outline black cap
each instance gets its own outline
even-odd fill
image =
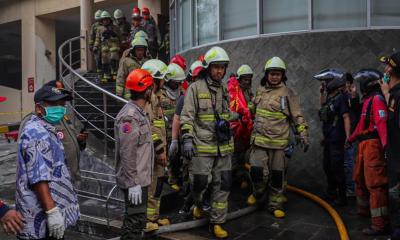
[[[394,53],[389,57],[383,56],[380,58],[380,62],[387,64],[390,66],[395,70],[400,71],[400,51]]]
[[[38,103],[42,101],[48,101],[52,102],[60,100],[69,101],[73,99],[70,92],[64,89],[58,89],[55,87],[47,85],[44,86],[38,90],[36,92],[34,96],[34,103]]]

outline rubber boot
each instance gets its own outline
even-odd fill
[[[210,224],[210,231],[214,236],[215,237],[221,239],[227,238],[229,236],[227,231],[222,228],[221,225],[217,224]]]
[[[284,218],[285,216],[285,212],[282,210],[276,209],[278,210],[274,210],[273,213],[274,217],[279,218]]]
[[[199,207],[195,206],[193,209],[193,217],[199,219],[197,218],[201,218],[203,214],[202,209]]]
[[[168,218],[163,218],[165,219],[158,219],[157,222],[158,225],[163,226],[170,225],[170,222]]]
[[[159,227],[157,223],[154,223],[150,221],[146,223],[146,229],[145,227],[144,232],[150,232],[155,231],[159,229]]]
[[[253,194],[252,194],[248,197],[247,202],[247,204],[251,206],[251,205],[255,205],[257,202],[257,200]]]

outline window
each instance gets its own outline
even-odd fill
[[[218,0],[197,0],[197,4],[196,8],[197,12],[197,32],[199,46],[206,43],[218,41],[218,32],[217,34],[218,28]]]
[[[300,30],[304,30],[308,29],[308,0],[278,0],[280,1],[272,0],[263,0],[262,4],[263,14],[263,33],[269,33],[284,32]]]
[[[184,50],[189,48],[191,44],[191,21],[190,17],[191,17],[190,10],[191,12],[190,1],[192,0],[180,0],[179,3],[179,32],[180,46],[180,50]]]
[[[222,39],[228,39],[240,37],[253,35],[257,34],[257,0],[245,0],[247,1],[239,0],[220,0],[221,16]]]
[[[398,0],[371,0],[371,25],[374,26],[400,26],[400,1]]]
[[[367,17],[367,0],[334,0],[336,1],[328,0],[313,0],[313,28],[318,29],[338,28],[361,27],[366,27]]]

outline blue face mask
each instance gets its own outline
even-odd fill
[[[66,108],[63,106],[51,106],[47,107],[44,107],[46,114],[43,118],[48,122],[52,124],[55,124],[59,122],[64,116],[66,112]]]

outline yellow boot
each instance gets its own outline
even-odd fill
[[[150,221],[146,223],[146,229],[145,227],[144,232],[150,232],[155,231],[159,229],[159,227],[157,223],[154,223]]]
[[[228,236],[228,232],[221,227],[221,225],[217,224],[213,225],[210,225],[210,230],[215,237],[218,238],[227,238]]]
[[[248,205],[252,205],[256,204],[257,201],[254,195],[252,194],[248,197],[247,202]]]
[[[170,225],[170,222],[168,218],[163,218],[165,219],[159,219],[157,220],[157,224],[163,226]]]
[[[180,190],[180,189],[179,185],[175,184],[172,184],[171,187],[174,191],[179,192]]]
[[[285,216],[285,212],[282,210],[274,210],[273,213],[276,218],[284,218]]]
[[[196,206],[193,208],[193,217],[198,219],[199,218],[203,217],[202,216],[202,209]]]

